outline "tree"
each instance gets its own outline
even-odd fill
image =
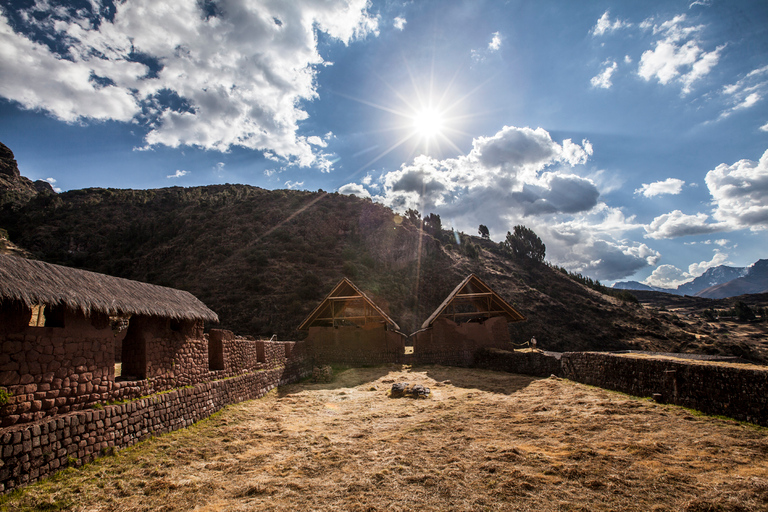
[[[405,213],[405,217],[415,226],[420,226],[421,222],[421,215],[417,210],[409,208]]]
[[[441,221],[440,216],[430,212],[429,216],[424,217],[423,223],[424,221],[423,227],[424,231],[429,232],[435,239],[442,240],[442,225]]]
[[[484,239],[489,239],[489,231],[488,227],[480,223],[479,227],[478,232],[480,236]]]
[[[753,320],[755,317],[755,313],[749,305],[742,301],[738,301],[733,309],[734,313],[740,320],[745,321]]]
[[[522,225],[514,226],[514,234],[508,232],[506,238],[505,247],[516,256],[530,258],[538,262],[543,262],[546,248],[541,239],[536,235],[534,231]]]

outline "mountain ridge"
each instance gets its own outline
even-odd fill
[[[178,187],[144,190],[94,188],[56,193],[40,193],[6,202],[0,209],[0,223],[14,243],[40,260],[190,291],[220,316],[220,326],[244,335],[300,339],[306,335],[296,330],[303,319],[343,276],[349,278],[391,316],[406,333],[414,332],[465,276],[473,272],[527,317],[527,321],[510,325],[512,341],[520,345],[535,336],[541,349],[558,350],[617,350],[698,351],[702,346],[692,328],[661,317],[633,302],[624,301],[583,284],[565,271],[507,251],[504,245],[483,238],[441,229],[438,216],[401,215],[368,199],[322,191],[266,190],[254,186],[226,184],[186,188]],[[725,341],[713,351],[750,357],[746,348]]]

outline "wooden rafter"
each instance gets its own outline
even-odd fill
[[[505,301],[488,286],[474,274],[469,274],[453,291],[422,325],[422,328],[429,328],[438,317],[446,317],[455,321],[460,318],[476,317],[487,318],[498,316],[505,316],[511,322],[525,321],[525,317]],[[475,308],[475,312],[460,311],[456,310],[458,305],[471,306]]]
[[[307,330],[314,325],[323,325],[340,326],[351,322],[357,324],[383,323],[395,330],[399,330],[399,326],[365,294],[346,278],[343,278],[302,323],[298,330]]]

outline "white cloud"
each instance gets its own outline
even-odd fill
[[[694,215],[688,215],[679,210],[676,210],[672,212],[658,216],[647,226],[645,226],[646,234],[646,238],[661,239],[666,239],[692,235],[707,234],[727,230],[728,226],[724,223],[708,223],[709,215],[702,213],[698,213]]]
[[[728,259],[728,255],[716,249],[713,258],[709,261],[705,261],[690,264],[686,272],[672,265],[667,264],[661,265],[655,269],[650,276],[643,281],[644,284],[664,288],[670,288],[674,289],[683,284],[689,282],[697,277],[701,276],[706,270],[726,263]]]
[[[712,223],[709,215],[701,212],[691,215],[685,214],[679,210],[658,216],[649,225],[644,226],[647,238],[662,239],[744,229],[756,231],[768,229],[768,149],[757,162],[745,158],[731,165],[723,163],[707,173],[705,181],[713,200]]]
[[[405,18],[401,17],[397,16],[399,17],[395,17],[393,21],[393,25],[396,29],[401,31],[404,30],[405,24],[406,26],[407,21]]]
[[[358,197],[365,198],[370,198],[371,195],[366,188],[359,184],[351,183],[338,188],[338,192],[341,194],[350,195],[354,195]]]
[[[691,277],[687,273],[673,265],[667,264],[659,265],[652,273],[652,274],[643,281],[643,283],[652,286],[663,288],[674,289],[686,282],[690,281]]]
[[[739,161],[731,165],[721,164],[707,174],[705,180],[715,203],[714,218],[729,225],[731,229],[751,228],[753,230],[760,230],[768,228],[768,149],[757,162],[745,159]]]
[[[496,51],[500,49],[502,42],[501,34],[497,31],[492,34],[492,38],[488,45],[488,51]]]
[[[728,255],[719,251],[720,250],[715,249],[715,253],[713,257],[710,261],[705,261],[690,264],[688,270],[688,274],[695,278],[705,273],[708,269],[713,268],[726,263],[728,259]]]
[[[324,159],[314,154],[310,141],[297,135],[298,124],[308,116],[300,104],[317,97],[315,78],[316,67],[325,63],[317,50],[317,30],[346,44],[370,34],[377,34],[378,18],[367,13],[367,0],[330,0],[320,3],[309,0],[279,2],[232,0],[211,15],[198,0],[137,0],[117,3],[113,21],[102,18],[96,26],[91,23],[87,8],[79,11],[52,8],[47,2],[38,2],[26,10],[24,33],[14,32],[5,16],[0,13],[0,94],[28,109],[41,109],[64,121],[110,120],[139,122],[148,129],[145,139],[146,147],[187,145],[222,151],[239,146],[263,151],[268,158],[279,158],[306,167]],[[64,49],[60,55],[26,35],[34,32],[52,34]]]
[[[169,179],[178,178],[179,178],[187,175],[191,173],[185,170],[176,170],[175,174],[165,176]]]
[[[763,99],[763,96],[768,89],[768,66],[763,66],[752,71],[743,78],[735,83],[724,86],[722,90],[725,100],[730,106],[719,114],[718,120],[723,119],[738,111],[747,109],[752,107]]]
[[[619,279],[657,262],[661,254],[644,244],[624,239],[623,232],[642,228],[632,217],[627,218],[622,211],[598,202],[599,192],[593,181],[575,174],[571,167],[584,164],[593,153],[592,145],[586,139],[579,145],[566,138],[561,145],[553,140],[547,130],[506,126],[494,135],[474,138],[472,150],[465,156],[440,160],[423,155],[382,176],[380,190],[371,198],[400,212],[413,207],[424,214],[436,213],[441,215],[444,224],[466,232],[475,232],[481,223],[489,227],[492,238],[500,240],[514,225],[523,224],[534,230],[547,243],[547,258],[572,270],[584,272],[599,279]],[[360,184],[351,183],[338,191],[367,197],[370,191],[367,178]]]
[[[311,136],[306,138],[306,140],[309,144],[320,147],[327,147],[327,142],[319,137],[320,136]]]
[[[55,192],[59,193],[63,192],[61,188],[54,186],[57,181],[57,180],[51,177],[50,177],[43,180],[51,184],[52,187]]]
[[[664,194],[676,195],[680,193],[685,182],[682,180],[674,178],[667,178],[669,179],[648,184],[642,184],[641,188],[635,190],[634,194],[641,194],[646,197],[651,197]]]
[[[686,15],[679,15],[670,20],[666,21],[659,25],[653,24],[653,33],[662,35],[663,39],[657,41],[654,49],[645,51],[641,57],[638,69],[638,74],[647,81],[655,79],[660,83],[665,85],[674,81],[682,83],[682,93],[687,94],[691,92],[694,83],[707,75],[718,62],[720,53],[725,48],[724,44],[709,52],[701,49],[698,34],[704,27],[686,25]]]
[[[288,189],[295,189],[304,185],[304,181],[300,181],[302,182],[287,180],[284,184],[284,186]]]
[[[761,131],[768,132],[768,121],[767,123],[763,125],[759,128]]]
[[[590,80],[592,86],[596,88],[600,88],[609,89],[612,85],[611,77],[618,67],[615,61],[607,65],[604,70]]]
[[[594,36],[601,36],[607,33],[612,32],[624,27],[629,27],[633,24],[622,20],[617,19],[611,23],[609,11],[605,11],[601,17],[598,20],[591,32]]]

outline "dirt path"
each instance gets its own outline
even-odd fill
[[[285,387],[263,399],[236,405],[186,430],[154,439],[43,483],[0,501],[0,510],[32,509],[93,511],[186,510],[211,511],[292,510],[538,510],[768,510],[768,430],[697,414],[554,378],[544,379],[478,370],[438,367],[404,368],[393,366],[346,370],[332,384],[299,384]],[[385,395],[393,382],[423,383],[434,391],[427,400],[391,399]]]

